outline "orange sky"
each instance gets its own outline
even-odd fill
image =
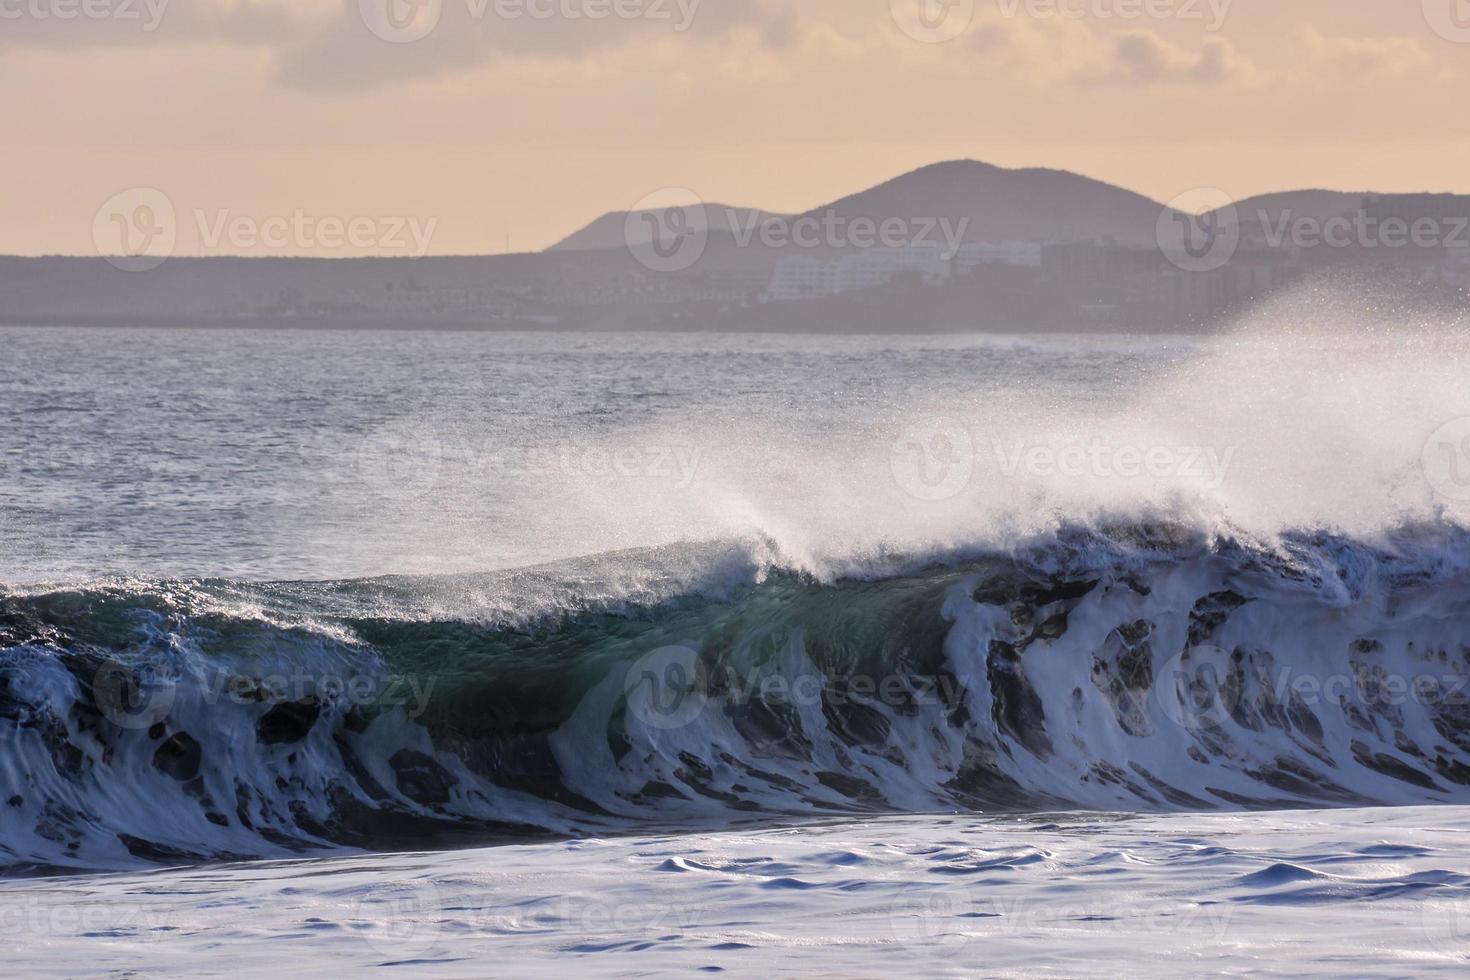
[[[0,90],[5,192],[0,198],[0,252],[94,254],[97,209],[112,196],[137,186],[161,190],[178,214],[178,254],[403,254],[380,246],[329,246],[296,234],[280,245],[209,233],[238,218],[257,228],[272,218],[410,220],[433,229],[430,254],[479,253],[542,248],[607,210],[626,208],[666,186],[687,187],[706,200],[778,210],[804,209],[932,161],[967,156],[1007,166],[1050,165],[1106,179],[1165,201],[1204,184],[1238,197],[1297,187],[1470,192],[1470,132],[1463,123],[1470,71],[1470,2],[1462,0],[355,0],[0,0]],[[87,2],[94,14],[59,19]]]

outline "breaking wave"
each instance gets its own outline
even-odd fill
[[[1024,547],[897,559],[864,572],[820,580],[745,544],[673,548],[491,576],[389,579],[335,583],[113,582],[55,590],[0,590],[0,859],[11,874],[293,854],[334,847],[403,848],[888,812],[1237,809],[1470,802],[1470,532],[1448,521],[1416,525],[1373,540],[1323,533],[1285,534],[1270,545],[1166,524],[1068,527]]]

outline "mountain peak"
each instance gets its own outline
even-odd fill
[[[1037,168],[1009,169],[970,159],[943,161],[905,173],[869,189],[833,202],[808,213],[878,220],[895,218],[916,222],[945,220],[965,223],[964,238],[970,241],[1022,240],[1063,242],[1109,238],[1125,243],[1152,244],[1161,205],[1139,194],[1067,171]]]

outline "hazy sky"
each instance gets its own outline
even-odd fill
[[[802,210],[932,161],[959,157],[1076,170],[1165,200],[1204,185],[1238,196],[1299,187],[1470,192],[1470,140],[1464,98],[1470,78],[1470,0],[256,0],[0,0],[0,88],[4,93],[0,252],[95,254],[97,210],[112,196],[140,186],[160,190],[177,213],[179,254],[403,254],[395,245],[321,246],[311,231],[326,219],[415,220],[436,254],[500,251],[541,249],[607,210],[627,208],[666,186],[688,187],[706,200],[778,210]],[[295,231],[262,244],[249,233],[296,215]]]

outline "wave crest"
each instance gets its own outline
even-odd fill
[[[1470,536],[1456,526],[1416,526],[1375,543],[1324,534],[1288,536],[1272,548],[1150,524],[1067,530],[1020,553],[896,559],[832,582],[762,566],[746,551],[717,548],[659,554],[660,573],[633,574],[627,555],[608,563],[637,584],[613,583],[589,564],[475,580],[387,580],[319,585],[136,584],[0,596],[0,848],[12,872],[282,854],[333,846],[392,848],[850,813],[1057,809],[1142,810],[1293,807],[1470,801]]]

